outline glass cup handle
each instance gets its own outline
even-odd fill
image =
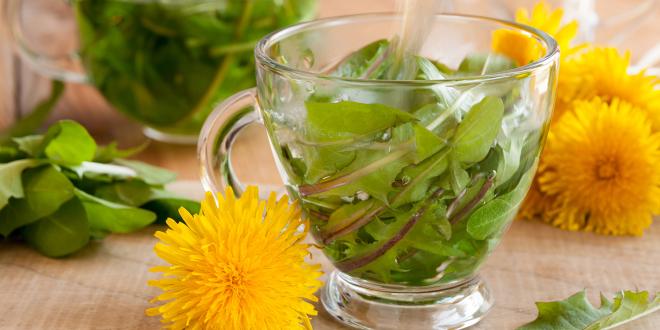
[[[237,93],[227,99],[216,107],[207,119],[200,133],[198,144],[198,158],[201,168],[201,180],[204,190],[213,192],[222,191],[227,187],[231,187],[238,196],[245,190],[245,186],[236,178],[231,163],[231,153],[232,145],[242,129],[253,123],[260,122],[255,87]]]
[[[67,56],[59,57],[55,57],[44,54],[32,48],[24,32],[24,28],[21,16],[21,6],[28,2],[23,0],[6,0],[5,4],[4,17],[1,24],[5,24],[8,32],[9,41],[16,50],[20,57],[34,67],[39,72],[53,78],[70,82],[84,83],[88,80],[86,75],[81,69],[77,70],[71,68],[82,68],[81,62],[76,51],[71,51]],[[69,65],[64,64],[69,62]]]

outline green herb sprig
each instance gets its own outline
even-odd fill
[[[564,300],[551,302],[537,302],[538,316],[534,321],[518,328],[518,330],[600,330],[611,329],[640,318],[654,312],[660,310],[660,293],[656,293],[655,298],[651,299],[649,293],[645,291],[624,291],[617,293],[611,301],[601,294],[601,305],[597,309],[587,299],[585,291],[581,291]]]
[[[123,159],[143,149],[119,150],[115,143],[99,147],[83,126],[72,120],[63,120],[54,124],[42,135],[34,135],[7,137],[0,149],[0,237],[21,237],[39,252],[50,257],[62,257],[78,251],[89,242],[90,238],[99,239],[110,233],[128,233],[169,217],[177,218],[177,209],[182,206],[194,213],[199,210],[199,204],[176,196],[166,191],[163,186],[175,179],[175,173],[137,161]],[[24,129],[11,131],[25,134]],[[54,93],[59,94],[61,89],[55,89]]]

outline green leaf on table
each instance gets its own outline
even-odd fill
[[[59,209],[61,205],[72,198],[74,187],[64,174],[62,174],[51,165],[24,171],[22,175],[24,190],[24,198],[20,199],[12,199],[8,205],[0,213],[0,234],[7,236],[14,230],[53,213]]]
[[[510,191],[516,188],[520,183],[521,179],[524,179],[526,175],[529,176],[530,169],[536,165],[538,159],[539,147],[538,147],[541,142],[541,131],[528,135],[526,138],[520,152],[520,158],[518,168],[508,180],[504,182],[498,183],[498,193],[502,193]]]
[[[44,139],[44,135],[29,135],[25,136],[12,138],[12,141],[18,146],[19,150],[24,152],[28,155],[32,157],[38,157],[39,153],[42,151],[42,147]]]
[[[54,213],[41,219],[40,220],[25,227],[22,232],[26,241],[42,254],[51,257],[62,257],[77,251],[86,245],[89,240],[89,225],[86,213],[82,203],[77,198],[73,198],[64,204]]]
[[[78,165],[72,166],[66,166],[67,169],[73,172],[77,175],[77,178],[87,178],[95,181],[104,182],[111,182],[115,180],[124,180],[134,178],[138,176],[138,174],[134,169],[120,165],[107,163],[89,162],[85,161]]]
[[[194,214],[199,212],[201,203],[178,196],[165,190],[152,187],[140,180],[128,180],[102,185],[96,188],[94,192],[94,196],[112,202],[140,208],[154,212],[157,217],[157,221],[162,222],[169,218],[178,219],[180,218],[178,210],[182,207]]]
[[[156,197],[140,207],[151,211],[156,214],[158,223],[164,223],[164,221],[171,218],[176,220],[181,219],[179,212],[179,208],[184,208],[192,214],[199,213],[201,207],[199,202],[179,197]]]
[[[58,122],[49,128],[44,138],[44,153],[49,159],[58,164],[75,166],[85,161],[91,161],[94,157],[97,146],[95,141],[89,134],[85,128],[75,121],[69,120],[63,120]]]
[[[140,178],[145,182],[150,185],[163,185],[171,182],[176,179],[176,173],[169,171],[165,169],[147,164],[143,162],[132,160],[119,159],[115,159],[114,163],[127,167],[135,171]]]
[[[93,195],[100,198],[113,202],[131,206],[138,207],[146,203],[151,200],[153,195],[151,186],[140,180],[129,180],[125,181],[120,181],[101,185],[94,190]]]
[[[64,83],[53,79],[51,86],[51,94],[47,99],[41,102],[27,115],[19,120],[6,132],[0,134],[0,140],[4,140],[10,137],[18,137],[33,134],[45,121],[63,94],[64,88]]]
[[[473,106],[458,126],[452,141],[454,146],[453,159],[465,163],[474,163],[480,161],[485,158],[500,130],[504,107],[502,101],[499,97],[487,96],[480,102]]]
[[[112,142],[105,146],[98,146],[93,161],[101,163],[108,163],[112,161],[117,158],[126,158],[134,155],[144,150],[149,144],[148,142],[139,145],[131,148],[119,150],[116,142]]]
[[[508,57],[499,54],[490,53],[486,54],[475,54],[469,55],[462,60],[456,73],[460,73],[474,75],[481,75],[509,70],[517,67],[516,63]]]
[[[17,146],[13,145],[0,145],[0,163],[6,163],[22,158],[21,152],[20,151]]]
[[[11,197],[18,198],[24,198],[24,193],[22,181],[22,172],[26,169],[41,165],[44,162],[34,159],[23,159],[21,160],[17,160],[4,164],[0,164],[0,209],[5,207]]]
[[[183,207],[191,213],[199,213],[200,207],[199,202],[178,196],[168,191],[151,187],[139,180],[130,180],[132,181],[119,182],[98,188],[94,193],[98,197],[117,203],[138,207],[155,213],[157,222],[162,223],[169,218],[174,219],[180,219],[179,209]]]
[[[84,191],[76,189],[75,194],[82,201],[89,223],[89,230],[91,235],[96,238],[101,238],[110,233],[129,233],[145,227],[156,220],[156,214],[150,211],[117,203],[110,202],[86,193]]]
[[[587,299],[585,291],[581,291],[562,301],[550,302],[537,302],[538,316],[534,321],[522,326],[517,330],[552,330],[556,329],[569,330],[600,330],[611,329],[660,310],[660,293],[657,293],[653,299],[649,301],[649,293],[645,291],[623,291],[616,294],[612,302],[601,294],[601,304],[599,308],[594,307]]]

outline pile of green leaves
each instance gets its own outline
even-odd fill
[[[85,246],[91,238],[100,239],[110,233],[128,233],[169,217],[178,218],[177,209],[182,206],[193,212],[200,210],[198,203],[177,197],[164,190],[164,185],[176,179],[174,173],[138,161],[122,159],[142,149],[118,150],[115,143],[105,146],[99,146],[83,127],[74,121],[62,120],[53,125],[42,135],[10,136],[14,134],[25,133],[21,126],[34,126],[25,120],[11,130],[0,147],[0,237],[20,237],[41,253],[50,257],[62,257],[77,251]],[[42,106],[52,104],[47,101]],[[56,88],[54,95],[60,92]]]
[[[461,89],[439,85],[399,94],[391,88],[352,94],[346,90],[317,91],[305,104],[306,116],[301,130],[284,121],[275,121],[273,128],[278,136],[290,136],[282,145],[280,156],[294,184],[306,213],[312,220],[314,234],[338,268],[355,276],[380,282],[423,285],[456,281],[472,274],[498,242],[501,235],[514,216],[529,187],[539,152],[543,127],[519,125],[529,121],[530,112],[522,111],[520,93],[524,80],[466,86]],[[382,40],[369,45],[353,54],[339,64],[331,74],[342,77],[384,79],[392,62],[388,41]],[[456,69],[417,56],[418,80],[437,80],[448,76],[475,75],[514,68],[512,60],[495,54],[470,56]]]
[[[655,298],[649,300],[649,293],[645,291],[624,291],[617,293],[612,302],[601,294],[601,304],[599,308],[595,308],[587,299],[585,292],[581,291],[562,301],[552,302],[537,302],[538,315],[536,320],[518,328],[519,330],[602,330],[614,328],[660,310],[660,293],[656,293]]]
[[[259,39],[274,30],[313,17],[315,10],[315,0],[190,0],[168,1],[157,0],[141,1],[109,0],[104,1],[74,0],[80,33],[81,57],[93,83],[116,109],[147,125],[172,133],[196,134],[215,103],[240,90],[254,86],[254,63],[252,50]]]

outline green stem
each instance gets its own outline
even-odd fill
[[[220,56],[250,51],[252,50],[258,41],[256,40],[249,40],[251,41],[238,42],[211,48],[209,52],[210,56]]]
[[[374,205],[368,205],[365,210],[356,212],[357,217],[352,217],[349,219],[349,223],[337,229],[332,229],[324,235],[323,242],[325,245],[330,243],[339,237],[343,236],[359,229],[370,222],[387,208],[384,204],[370,210]],[[390,205],[394,205],[411,189],[422,180],[425,179],[427,174],[441,161],[449,154],[450,149],[445,149],[444,154],[438,157],[435,163],[430,166],[423,172],[418,175],[412,180],[390,201]]]
[[[464,207],[453,215],[448,215],[449,221],[452,225],[456,224],[472,211],[479,203],[484,198],[486,194],[493,184],[495,176],[493,172],[491,175],[489,175],[481,188],[475,197]]]
[[[336,264],[337,268],[345,272],[349,272],[362,267],[370,263],[387,252],[387,251],[393,247],[404,238],[406,234],[410,232],[414,226],[422,217],[426,212],[431,204],[436,200],[445,192],[443,188],[438,189],[427,199],[425,204],[418,210],[413,215],[396,234],[382,245],[372,252],[355,259],[342,261]]]
[[[407,150],[399,150],[388,155],[356,171],[334,179],[312,185],[302,185],[299,187],[299,191],[302,196],[307,196],[324,192],[346,185],[375,171],[392,162],[397,160],[410,152]]]
[[[385,205],[381,205],[374,208],[372,203],[368,207],[363,209],[356,212],[349,218],[344,222],[349,222],[343,226],[339,228],[335,228],[323,238],[322,242],[327,245],[333,241],[337,238],[345,235],[357,230],[363,226],[367,224],[376,216],[386,209]]]

